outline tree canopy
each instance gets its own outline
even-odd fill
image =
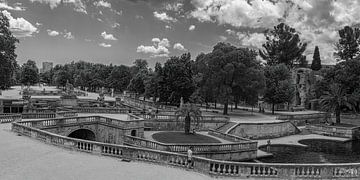
[[[16,59],[17,55],[15,53],[16,45],[19,41],[19,40],[15,38],[9,29],[9,20],[1,11],[0,14],[0,89],[6,89],[10,87],[12,82],[12,78],[15,72],[15,71],[17,64]]]
[[[303,53],[306,49],[308,43],[301,42],[300,38],[300,34],[293,28],[289,26],[284,23],[280,23],[279,25],[275,26],[273,30],[267,30],[265,33],[266,38],[266,42],[263,46],[264,50],[259,50],[260,56],[265,60],[266,60],[268,65],[280,64],[282,63],[291,68],[296,63],[300,64],[300,59],[301,61],[303,57]]]
[[[337,44],[336,42],[337,54],[340,58],[340,60],[344,60],[346,61],[352,59],[357,56],[359,55],[360,32],[360,30],[357,28],[353,28],[349,26],[345,26],[344,28],[339,30],[339,34],[340,38],[338,42]]]
[[[22,65],[21,70],[21,83],[27,85],[33,85],[39,82],[39,71],[36,65],[36,62],[31,60],[28,60],[27,62]]]

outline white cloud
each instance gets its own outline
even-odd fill
[[[153,16],[160,20],[166,22],[175,22],[178,20],[175,18],[171,17],[166,14],[166,12],[158,13],[156,10],[153,14],[155,15]]]
[[[195,9],[190,12],[188,17],[196,19],[204,23],[204,21],[217,23],[220,25],[230,25],[237,28],[242,27],[266,29],[271,29],[280,22],[284,22],[294,28],[301,33],[300,37],[309,44],[306,52],[308,61],[312,59],[313,48],[315,45],[319,46],[321,55],[325,63],[335,62],[333,57],[334,47],[334,43],[338,41],[337,31],[346,25],[353,25],[360,24],[360,0],[354,0],[339,1],[331,0],[293,0],[291,1],[255,0],[248,1],[244,0],[192,0],[191,2]],[[253,46],[258,46],[261,41],[262,35],[250,33],[243,37],[241,43]],[[230,29],[225,32],[230,35],[236,35],[235,31]],[[247,34],[242,31],[241,34]]]
[[[195,25],[190,25],[189,30],[190,31],[196,30],[195,29]]]
[[[25,8],[23,7],[21,7],[17,5],[13,6],[13,7],[8,5],[6,2],[0,2],[0,9],[4,9],[16,11],[25,11]]]
[[[172,29],[172,27],[168,25],[165,25],[165,28],[168,29]]]
[[[172,4],[170,3],[165,5],[165,9],[168,11],[177,11],[175,12],[180,11],[182,11],[183,5],[183,3],[175,2],[177,3],[172,3]]]
[[[65,30],[64,37],[64,38],[68,39],[71,40],[69,39],[74,39],[74,37],[71,32],[66,32]]]
[[[240,41],[243,46],[247,46],[255,48],[262,48],[262,43],[263,45],[266,41],[266,39],[263,33],[243,33],[239,32],[235,34],[238,36],[238,37]]]
[[[60,33],[54,30],[52,30],[48,29],[47,31],[49,36],[58,36]]]
[[[38,22],[37,21],[35,25],[38,26],[42,26],[43,24]]]
[[[32,3],[35,2],[46,4],[48,4],[49,5],[51,9],[57,8],[59,4],[64,3],[62,4],[67,4],[71,6],[73,6],[73,8],[75,11],[87,14],[86,7],[82,0],[30,0]]]
[[[175,49],[182,51],[187,51],[187,49],[180,43],[175,43],[173,47]]]
[[[98,45],[102,47],[108,48],[112,46],[111,44],[101,43]]]
[[[101,0],[97,2],[94,2],[94,5],[100,7],[101,6],[102,7],[111,8],[111,3]]]
[[[116,38],[111,34],[107,34],[105,31],[101,33],[101,36],[106,40],[117,40],[117,38]]]
[[[53,9],[57,7],[61,2],[61,0],[29,0],[33,3],[34,2],[44,3],[45,4],[49,4],[50,8]]]
[[[139,53],[150,54],[150,57],[168,57],[170,53],[168,49],[169,46],[170,48],[170,43],[168,39],[167,38],[163,38],[161,41],[159,38],[153,38],[152,41],[155,44],[151,46],[147,46],[141,45],[137,47],[137,52]]]
[[[221,41],[226,41],[227,39],[227,37],[220,35],[219,37]]]
[[[39,32],[38,31],[38,29],[29,22],[23,18],[22,17],[18,18],[16,18],[12,17],[11,13],[6,10],[3,10],[2,13],[9,19],[10,29],[16,37],[29,37],[33,35],[33,33]]]

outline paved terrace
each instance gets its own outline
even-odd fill
[[[168,180],[185,180],[205,180],[214,179],[206,175],[190,171],[153,164],[138,162],[123,162],[115,158],[93,155],[82,152],[72,151],[44,143],[28,137],[18,136],[14,133],[10,131],[11,124],[0,124],[0,179],[7,180],[62,180],[66,179],[71,180],[98,180],[102,179],[113,180],[123,179],[136,180],[157,180],[161,179]]]

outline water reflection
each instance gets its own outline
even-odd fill
[[[343,142],[326,140],[314,139],[300,141],[301,144],[309,145],[305,147],[282,145],[271,145],[270,152],[274,154],[274,157],[262,158],[258,160],[263,162],[292,163],[349,163],[360,162],[360,140],[354,141]],[[266,151],[266,147],[261,147],[260,150]]]

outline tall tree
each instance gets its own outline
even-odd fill
[[[22,65],[21,70],[21,82],[22,84],[26,84],[33,85],[39,82],[39,73],[38,69],[36,65],[36,62],[31,60],[28,60],[27,62]]]
[[[122,65],[120,66],[118,66],[114,67],[109,76],[106,80],[108,85],[116,90],[116,91],[121,92],[125,90],[130,82],[131,78],[131,75],[130,68],[126,66]]]
[[[266,42],[263,46],[265,50],[259,50],[260,56],[265,60],[266,60],[268,65],[280,64],[283,63],[287,66],[291,68],[297,62],[298,64],[303,55],[303,53],[306,49],[307,44],[302,42],[301,42],[299,34],[295,29],[283,23],[278,24],[280,25],[275,26],[273,30],[269,31],[269,30],[265,32]]]
[[[346,25],[343,29],[339,30],[339,34],[340,38],[338,43],[336,44],[337,50],[337,54],[341,59],[346,61],[354,58],[355,57],[359,55],[360,32],[360,31],[358,28],[354,28],[347,26]]]
[[[19,42],[12,34],[10,30],[9,29],[9,20],[1,11],[0,14],[0,65],[0,90],[6,89],[10,87],[11,86],[12,78],[14,74],[17,62],[16,63],[16,59],[17,55],[15,53],[16,46],[15,44]]]
[[[341,86],[341,84],[336,83],[332,83],[329,88],[328,91],[325,91],[323,96],[321,96],[320,102],[322,109],[328,112],[335,112],[336,122],[338,125],[341,121],[340,119],[341,109],[345,107],[350,109],[353,110],[355,109],[355,105],[357,101],[357,97],[347,94],[345,88]]]
[[[294,89],[291,82],[291,77],[290,72],[286,65],[284,64],[278,64],[280,65],[269,66],[265,67],[264,76],[265,74],[265,80],[266,86],[264,94],[264,101],[272,105],[272,114],[274,114],[275,106],[277,104],[289,102],[292,100],[294,93]]]
[[[317,71],[321,69],[322,68],[321,63],[320,54],[318,46],[315,46],[313,57],[313,60],[311,65],[311,69],[315,71]]]

